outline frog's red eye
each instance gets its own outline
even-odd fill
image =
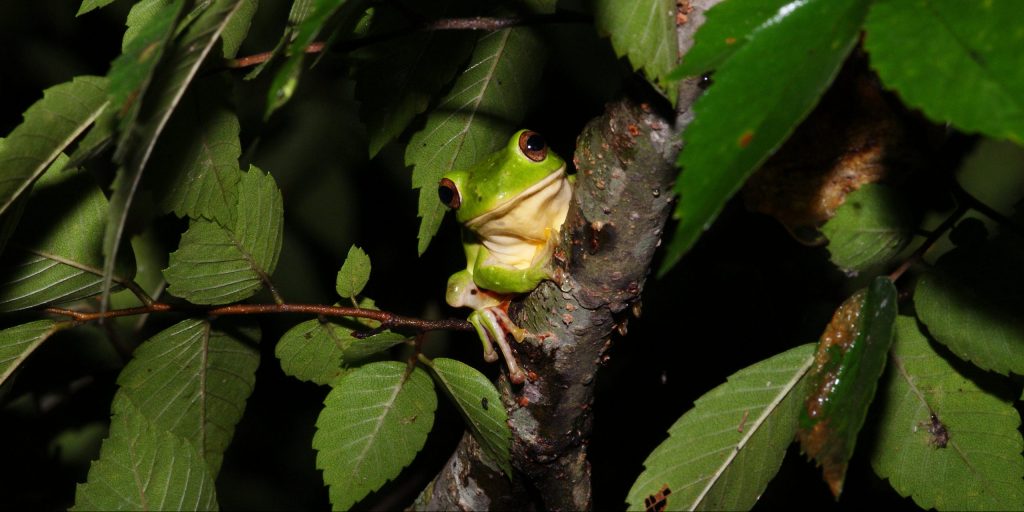
[[[458,209],[461,204],[461,198],[458,190],[454,182],[447,178],[442,178],[439,183],[438,190],[438,195],[442,203],[453,209]]]
[[[520,135],[518,144],[521,151],[526,157],[533,161],[538,162],[542,161],[546,158],[547,152],[547,145],[543,137],[539,134],[535,132],[527,130]]]

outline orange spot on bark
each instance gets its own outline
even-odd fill
[[[736,42],[736,38],[732,37],[728,37],[725,39],[725,43],[730,45],[735,43]]]

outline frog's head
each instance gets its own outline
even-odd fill
[[[455,210],[457,220],[464,224],[485,214],[512,206],[530,196],[536,191],[544,188],[549,182],[563,178],[566,164],[564,160],[549,149],[543,137],[538,133],[527,130],[521,130],[513,135],[506,146],[469,169],[455,170],[446,173],[439,183],[438,194],[442,203]]]

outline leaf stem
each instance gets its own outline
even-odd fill
[[[329,306],[314,304],[239,304],[209,307],[186,305],[178,306],[155,302],[146,306],[94,312],[84,312],[54,307],[45,308],[42,312],[68,317],[79,323],[83,323],[117,317],[166,312],[200,312],[212,317],[234,315],[271,314],[291,313],[319,315],[329,317],[351,317],[366,318],[379,321],[386,328],[402,328],[415,330],[421,333],[434,330],[451,330],[472,331],[474,327],[465,320],[455,319],[430,320],[404,316],[389,312],[355,307]]]
[[[965,215],[970,208],[966,202],[961,202],[950,216],[945,219],[942,224],[932,231],[921,245],[895,270],[889,275],[889,279],[894,282],[898,280],[912,265],[920,261],[931,247]]]
[[[1001,226],[1009,229],[1019,236],[1024,237],[1024,229],[1015,222],[980,200],[971,194],[958,182],[954,181],[954,194],[968,207],[977,211],[993,220]]]

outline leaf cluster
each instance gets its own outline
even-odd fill
[[[418,3],[359,0],[294,0],[286,10],[252,0],[141,0],[119,8],[112,0],[83,0],[79,17],[115,16],[126,28],[104,76],[79,75],[47,88],[0,144],[0,398],[11,411],[33,393],[32,360],[62,339],[79,344],[87,374],[112,376],[109,431],[89,430],[95,448],[73,498],[76,509],[217,509],[221,470],[254,391],[260,363],[325,394],[302,447],[313,450],[332,508],[350,508],[394,479],[420,454],[438,423],[439,387],[494,466],[511,478],[515,470],[507,401],[484,373],[454,358],[426,356],[423,333],[406,335],[375,319],[320,317],[284,325],[232,320],[229,308],[254,301],[271,313],[295,299],[294,290],[330,290],[318,297],[363,312],[381,313],[364,290],[385,290],[389,304],[408,299],[431,316],[442,285],[425,292],[396,271],[390,247],[409,247],[425,257],[447,211],[435,196],[443,172],[472,165],[494,151],[526,120],[550,127],[567,149],[577,130],[575,115],[639,83],[658,110],[684,101],[685,85],[700,80],[704,87],[681,138],[675,229],[662,259],[662,276],[683,259],[759,168],[763,174],[804,135],[848,71],[862,61],[876,93],[916,127],[943,124],[956,133],[926,150],[938,155],[954,140],[978,142],[965,162],[911,166],[899,152],[869,159],[823,217],[787,228],[810,227],[849,292],[817,343],[789,348],[741,370],[696,400],[648,457],[625,499],[631,509],[752,508],[776,475],[795,436],[838,497],[851,461],[868,460],[875,474],[925,509],[1024,509],[1024,460],[1018,408],[1024,364],[1022,241],[1018,208],[1024,189],[1007,169],[1024,166],[1024,69],[1017,54],[1024,36],[1014,0],[995,0],[968,10],[954,0],[725,0],[705,13],[673,0],[562,2],[527,0],[491,3],[451,0]],[[388,239],[372,283],[369,254],[350,242],[357,231]],[[706,14],[692,48],[682,54],[677,30]],[[452,30],[445,21],[512,20],[504,25]],[[392,210],[420,223],[404,235],[391,227]],[[333,279],[312,271],[319,250],[330,255]],[[337,112],[303,100],[327,89]],[[870,166],[896,167],[895,179],[874,180]],[[888,130],[870,140],[903,141]],[[271,30],[258,29],[264,16],[278,21]],[[313,130],[304,119],[332,119]],[[296,235],[316,242],[297,250]],[[292,171],[305,160],[315,172]],[[53,446],[74,446],[65,436]]]

